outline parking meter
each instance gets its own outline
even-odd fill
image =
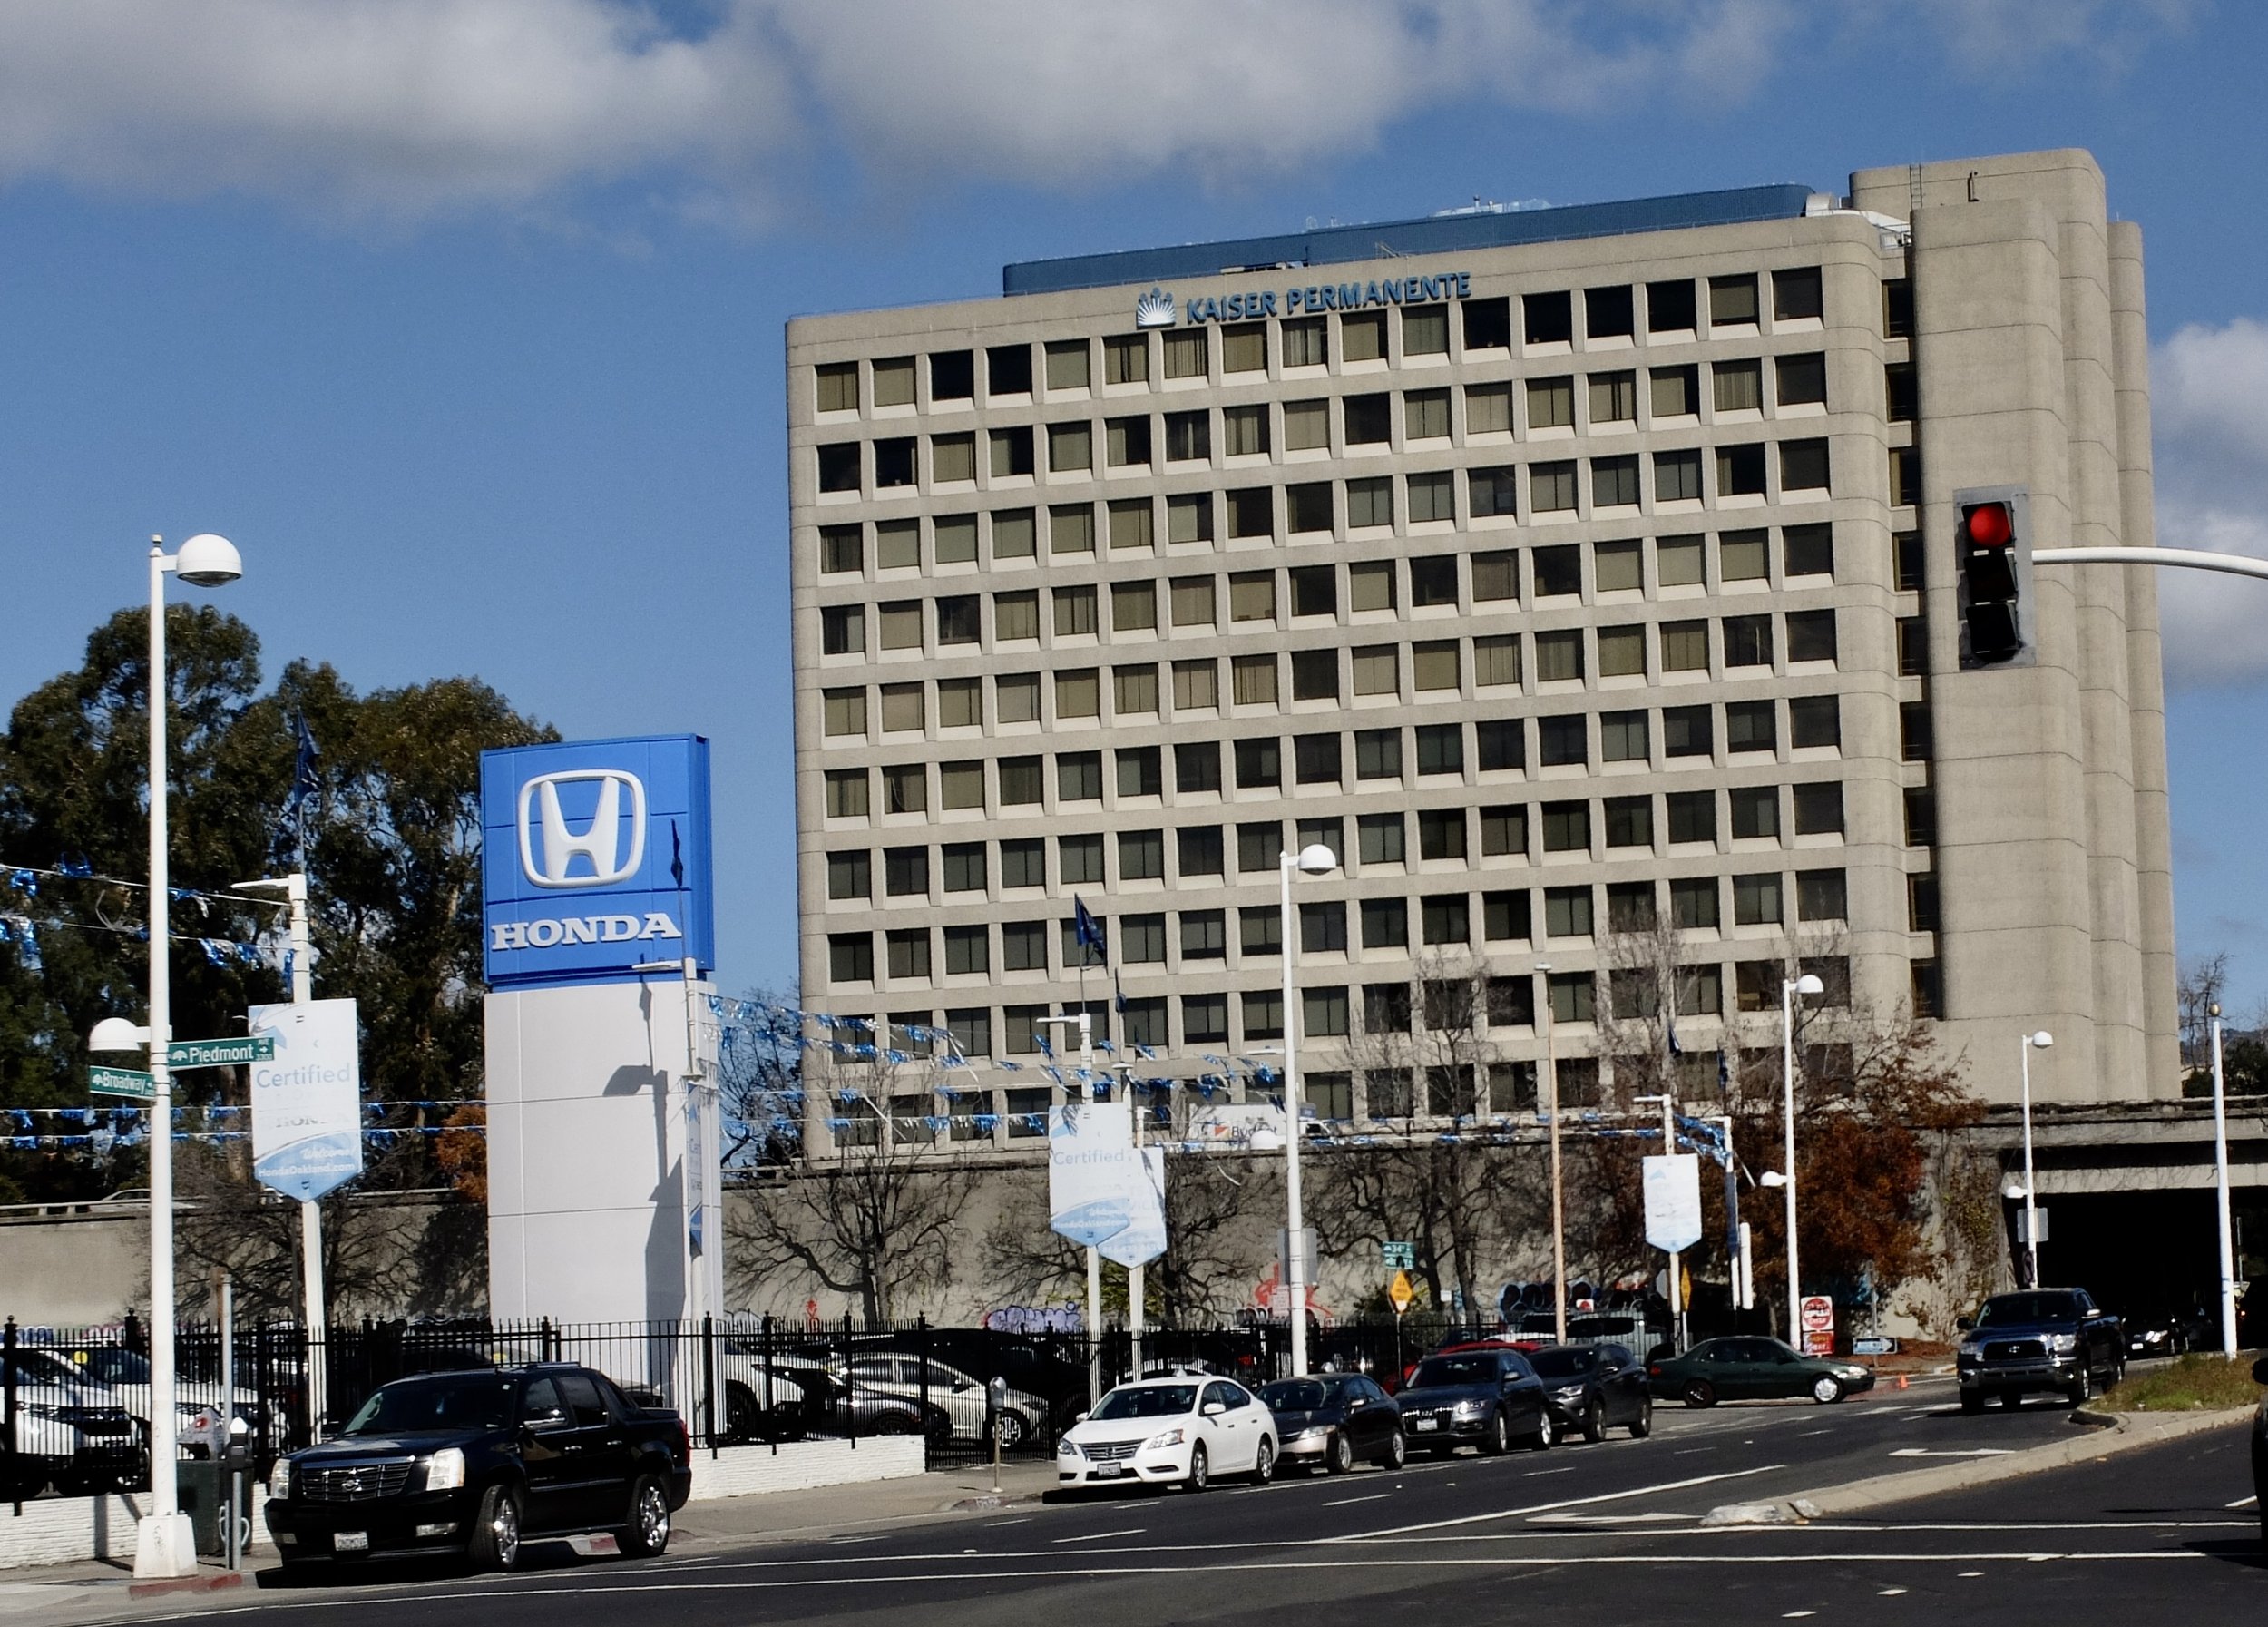
[[[249,1424],[240,1416],[230,1418],[220,1456],[221,1461],[222,1516],[224,1520],[224,1547],[230,1569],[239,1569],[249,1532],[249,1513],[245,1490],[250,1464],[252,1442]]]
[[[986,1386],[988,1421],[992,1445],[993,1468],[993,1491],[999,1492],[1003,1416],[1006,1403],[1007,1385],[1003,1377],[994,1376]]]

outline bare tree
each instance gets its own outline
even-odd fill
[[[807,1153],[797,1169],[762,1171],[745,1187],[751,1200],[729,1222],[735,1286],[749,1292],[776,1271],[798,1271],[836,1292],[855,1297],[868,1326],[886,1326],[916,1298],[943,1289],[952,1279],[960,1218],[974,1177],[963,1162],[939,1145],[929,1091],[906,1092],[903,1076],[912,1071],[916,1083],[928,1086],[927,1063],[902,1064],[880,1056],[829,1075],[842,1114],[828,1120],[830,1151]]]
[[[2210,1033],[2211,1009],[2223,1001],[2228,979],[2230,956],[2224,951],[2204,957],[2194,957],[2181,966],[2177,980],[2177,1011],[2182,1057],[2185,1076],[2209,1075],[2212,1063]]]

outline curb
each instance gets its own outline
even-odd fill
[[[1990,1485],[2242,1424],[2253,1416],[2253,1407],[2178,1414],[2129,1413],[2075,1419],[2087,1426],[2084,1435],[1997,1457],[1880,1475],[1776,1499],[1769,1507],[1786,1510],[1782,1519],[1805,1520],[1861,1513],[1916,1498]]]
[[[132,1582],[128,1584],[127,1592],[129,1598],[141,1599],[182,1593],[208,1593],[241,1586],[246,1579],[241,1571],[222,1571],[211,1573]]]

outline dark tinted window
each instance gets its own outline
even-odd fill
[[[1592,1372],[1598,1365],[1598,1351],[1584,1347],[1556,1347],[1538,1351],[1530,1359],[1530,1366],[1539,1376],[1547,1379],[1574,1378]]]
[[[489,1376],[454,1376],[446,1378],[414,1379],[386,1385],[369,1397],[344,1429],[347,1435],[382,1435],[401,1432],[505,1428],[512,1421],[513,1386],[510,1378]]]
[[[2077,1297],[2068,1291],[2008,1294],[1988,1299],[1977,1319],[1979,1328],[2019,1326],[2047,1321],[2075,1319],[2084,1313]]]

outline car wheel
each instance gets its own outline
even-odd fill
[[[1347,1473],[1352,1469],[1354,1462],[1352,1443],[1344,1431],[1334,1432],[1330,1440],[1325,1455],[1324,1465],[1328,1473],[1335,1475]]]
[[[1960,1406],[1963,1414],[1973,1415],[1983,1413],[1987,1398],[1981,1392],[1969,1391],[1960,1395]]]
[[[1559,1425],[1547,1404],[1540,1409],[1537,1429],[1529,1441],[1532,1449],[1540,1451],[1548,1450],[1553,1446],[1559,1438]]]
[[[1399,1471],[1406,1465],[1408,1451],[1406,1438],[1397,1427],[1390,1436],[1386,1451],[1377,1461],[1379,1466],[1390,1471]]]
[[[1843,1398],[1844,1391],[1842,1383],[1831,1375],[1822,1375],[1813,1382],[1809,1392],[1815,1402],[1822,1405],[1834,1404]]]
[[[1484,1454],[1494,1455],[1507,1453],[1510,1446],[1509,1429],[1501,1409],[1492,1413],[1485,1434],[1481,1444],[1481,1448]]]
[[[1714,1387],[1708,1380],[1696,1379],[1687,1382],[1682,1388],[1681,1397],[1685,1405],[1690,1408],[1706,1408],[1714,1406],[1717,1398]]]
[[[2083,1364],[2077,1375],[2068,1387],[2066,1393],[2067,1399],[2073,1407],[2080,1406],[2092,1397],[2094,1387],[2091,1369]]]
[[[727,1385],[725,1413],[726,1431],[728,1438],[735,1441],[749,1440],[758,1435],[761,1412],[756,1396],[744,1386],[735,1383]]]
[[[1183,1483],[1186,1488],[1192,1493],[1201,1493],[1207,1489],[1209,1479],[1207,1455],[1204,1445],[1198,1444],[1192,1448],[1189,1468]]]
[[[1646,1439],[1651,1433],[1653,1406],[1651,1397],[1642,1397],[1638,1412],[1628,1427],[1632,1438]]]
[[[1002,1410],[996,1418],[1000,1442],[1003,1451],[1016,1450],[1024,1443],[1030,1433],[1029,1424],[1022,1414],[1012,1410]]]
[[[469,1545],[469,1555],[476,1568],[509,1572],[516,1567],[521,1553],[521,1507],[517,1493],[508,1485],[497,1485],[488,1487],[481,1497]]]
[[[665,1552],[671,1534],[671,1517],[666,1493],[660,1480],[652,1475],[641,1476],[632,1487],[626,1526],[621,1545],[625,1553],[634,1557],[650,1557]]]
[[[1253,1485],[1264,1486],[1271,1483],[1275,1477],[1276,1448],[1273,1439],[1263,1436],[1258,1447],[1251,1477]]]
[[[1581,1432],[1588,1442],[1597,1444],[1604,1439],[1606,1432],[1603,1400],[1593,1395],[1586,1407],[1580,1422]]]

